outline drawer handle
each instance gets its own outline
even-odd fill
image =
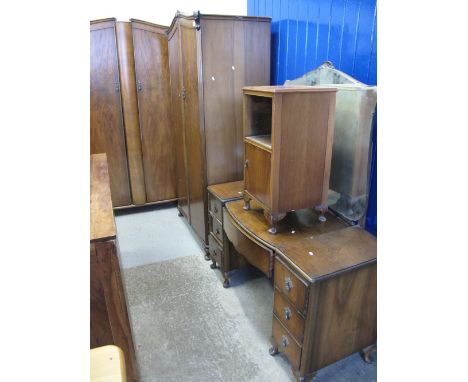
[[[285,335],[282,336],[281,344],[283,348],[286,348],[288,346],[289,342],[288,337]]]
[[[244,167],[247,168],[248,168],[249,160],[245,160]]]
[[[285,289],[289,292],[293,288],[293,284],[291,279],[290,277],[286,277],[285,280]]]
[[[284,310],[284,315],[286,320],[287,320],[291,319],[292,315],[292,313],[289,307],[285,307]]]
[[[217,213],[218,213],[218,210],[216,204],[214,207],[214,212]]]
[[[218,228],[216,230],[216,234],[219,235],[220,235],[220,232]]]

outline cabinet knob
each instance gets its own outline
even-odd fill
[[[291,279],[290,277],[286,277],[285,280],[285,288],[288,292],[293,288],[293,284]]]
[[[286,320],[289,320],[292,316],[292,315],[291,311],[289,307],[285,307],[284,310],[284,315]]]
[[[142,91],[142,85],[141,81],[138,80],[137,83],[137,89],[139,92]]]
[[[216,230],[216,234],[219,235],[220,235],[220,232],[218,228]]]
[[[217,213],[218,211],[217,206],[214,206],[214,212]]]
[[[281,340],[281,344],[283,348],[286,348],[288,346],[289,342],[288,337],[285,335],[283,335]]]

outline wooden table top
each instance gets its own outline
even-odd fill
[[[325,279],[335,274],[344,272],[376,261],[377,255],[376,238],[358,226],[351,227],[331,213],[326,213],[327,221],[322,223],[318,219],[318,215],[313,209],[306,209],[288,213],[286,217],[277,223],[278,233],[274,235],[268,233],[268,224],[259,205],[251,200],[251,209],[247,211],[243,209],[244,203],[243,199],[226,203],[226,210],[244,231],[272,250],[299,272],[309,281],[313,282]]]
[[[90,172],[91,178],[90,201],[90,216],[91,220],[90,229],[91,227],[90,238],[91,242],[115,239],[116,235],[116,229],[111,198],[111,193],[110,189],[108,168],[106,154],[95,154],[91,155],[91,165]]]
[[[244,181],[244,180],[214,185],[208,187],[208,191],[212,193],[212,194],[223,202],[236,199],[243,197]]]

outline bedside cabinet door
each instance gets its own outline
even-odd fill
[[[245,178],[245,185],[246,191],[267,207],[270,208],[270,185],[271,153],[247,142],[245,144],[245,168],[244,172]]]

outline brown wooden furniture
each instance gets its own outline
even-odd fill
[[[126,299],[121,277],[115,224],[112,205],[106,154],[96,154],[91,156],[91,189],[90,208],[91,223],[90,246],[90,335],[90,347],[94,348],[106,345],[117,345],[124,351],[128,382],[138,381],[138,373],[131,328],[127,310]]]
[[[255,199],[264,209],[265,217],[269,223],[269,232],[275,234],[277,229],[276,224],[289,211],[313,207],[322,212],[322,221],[327,208],[328,192],[333,135],[336,89],[304,86],[262,86],[258,87],[244,87],[244,133],[245,155],[244,177],[245,185],[245,207],[249,209],[250,199]]]
[[[224,229],[228,239],[239,253],[269,277],[274,277],[274,296],[271,355],[282,351],[290,361],[294,375],[298,381],[310,380],[318,370],[350,354],[363,349],[376,342],[376,239],[358,226],[349,226],[329,212],[324,212],[327,218],[325,222],[318,222],[319,213],[309,208],[289,213],[279,223],[277,235],[270,235],[267,231],[268,225],[263,216],[263,207],[253,200],[250,210],[243,209],[243,201],[238,200],[226,203],[223,212]],[[229,257],[236,252],[228,252]]]
[[[243,198],[243,181],[237,181],[228,183],[213,185],[208,187],[209,228],[209,256],[212,261],[211,268],[214,269],[219,268],[223,274],[224,280],[223,285],[226,289],[229,285],[229,280],[227,272],[231,269],[238,267],[236,256],[230,256],[227,254],[229,250],[233,250],[223,230],[223,208],[226,202]],[[229,261],[233,262],[231,265]]]
[[[172,93],[171,98],[176,147],[177,192],[179,199],[179,212],[188,219],[191,226],[206,248],[208,243],[208,212],[206,186],[214,184],[241,180],[243,175],[242,115],[242,85],[268,85],[270,78],[270,18],[265,18],[238,16],[204,15],[198,13],[192,16],[176,15],[168,31],[170,71]]]
[[[114,207],[133,206],[176,200],[176,188],[174,170],[174,143],[171,123],[169,66],[166,27],[134,19],[129,22],[117,22],[113,19],[91,21],[91,153],[108,153],[112,198]]]

